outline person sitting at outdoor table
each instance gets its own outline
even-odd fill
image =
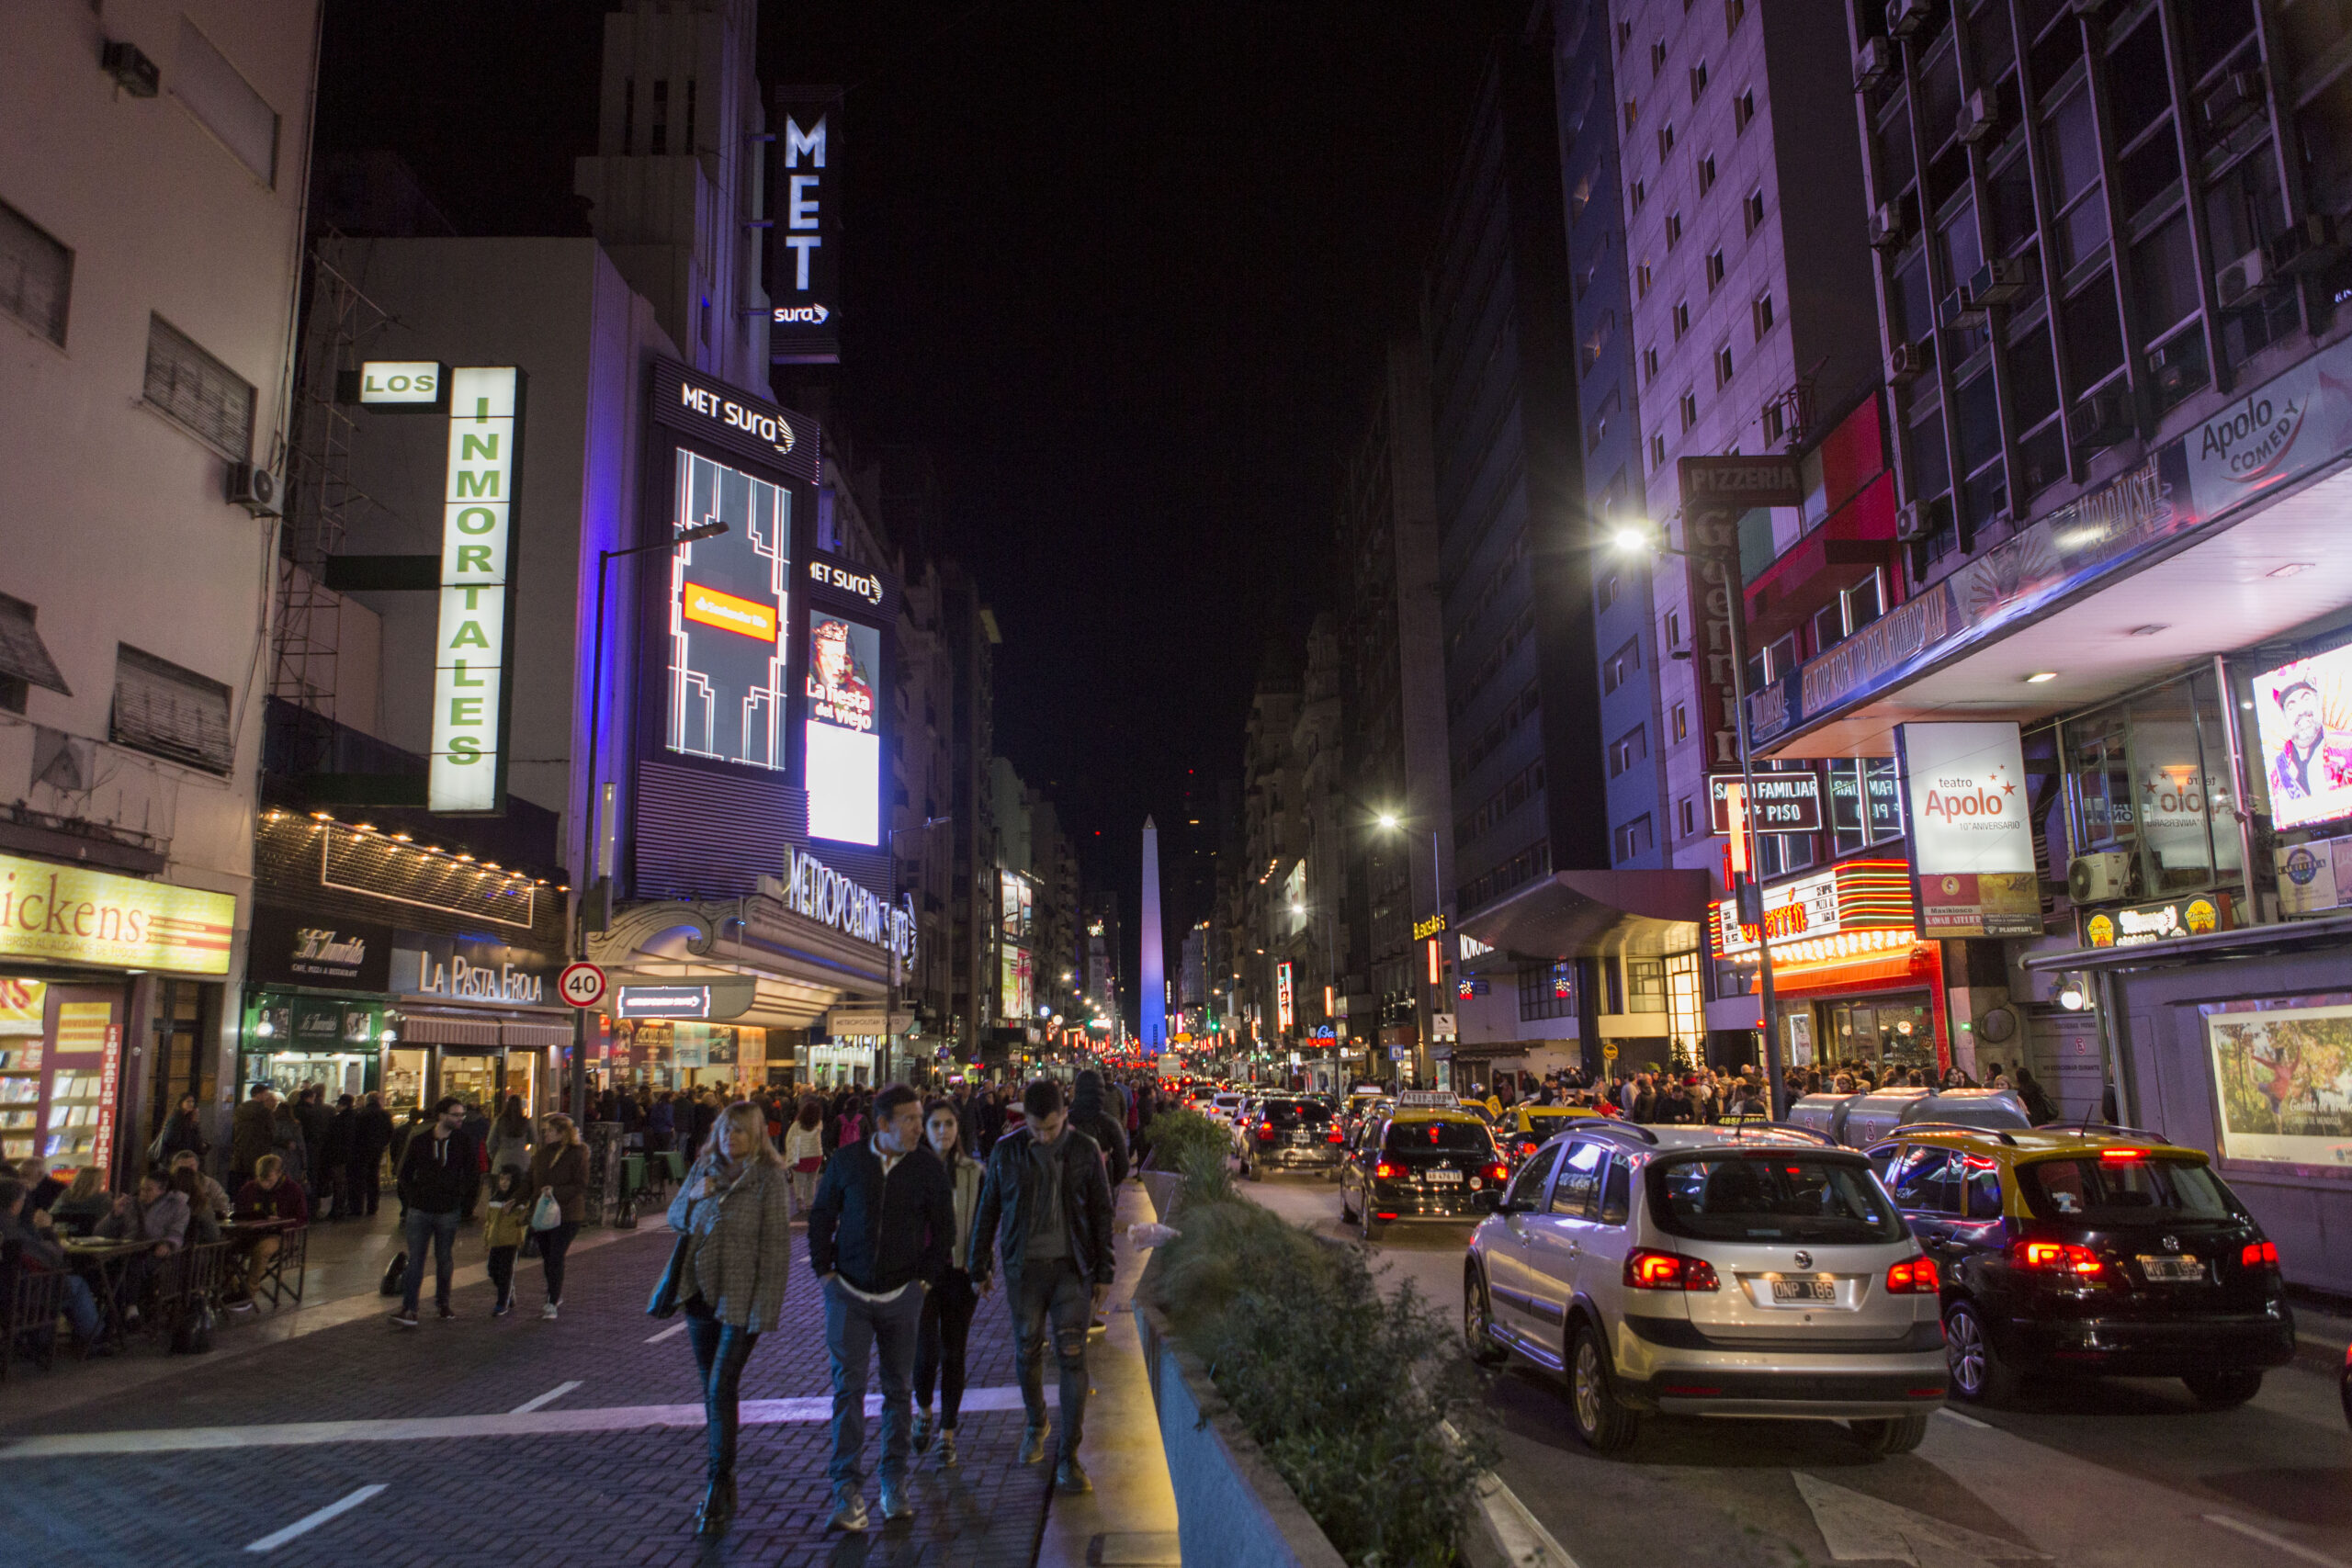
[[[141,1176],[135,1193],[117,1196],[111,1213],[99,1224],[96,1234],[99,1238],[144,1243],[145,1250],[126,1259],[116,1290],[117,1306],[129,1315],[145,1290],[152,1261],[170,1255],[184,1247],[190,1219],[187,1196],[168,1186],[162,1172],[152,1170]]]
[[[0,1248],[13,1248],[17,1268],[36,1272],[62,1274],[62,1307],[84,1359],[111,1355],[113,1348],[103,1340],[103,1319],[86,1280],[73,1273],[48,1213],[29,1207],[28,1188],[19,1180],[0,1177]]]
[[[239,1189],[233,1213],[239,1223],[277,1221],[297,1224],[306,1224],[309,1217],[307,1200],[300,1184],[285,1178],[282,1159],[274,1154],[260,1156],[253,1177]],[[281,1247],[280,1237],[274,1233],[249,1237],[232,1267],[232,1278],[228,1302],[232,1311],[254,1311],[253,1290]]]
[[[80,1168],[63,1194],[55,1200],[49,1211],[59,1226],[72,1235],[85,1236],[94,1233],[96,1226],[110,1213],[117,1201],[106,1190],[102,1172],[96,1167]]]
[[[22,1162],[21,1172],[22,1181],[27,1190],[26,1212],[28,1215],[37,1213],[48,1214],[58,1199],[65,1194],[69,1184],[51,1174],[40,1157],[28,1157]],[[0,1175],[8,1174],[6,1166],[0,1166]]]
[[[170,1188],[187,1199],[189,1213],[186,1240],[187,1246],[216,1244],[221,1239],[220,1218],[213,1210],[203,1188],[201,1175],[192,1168],[181,1168],[166,1173]]]
[[[200,1169],[198,1154],[190,1150],[182,1150],[173,1156],[168,1168],[170,1175],[175,1185],[181,1171],[194,1172],[202,1202],[191,1198],[192,1213],[198,1208],[209,1211],[215,1222],[226,1222],[232,1213],[232,1198],[224,1187]]]

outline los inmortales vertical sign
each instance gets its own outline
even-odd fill
[[[505,781],[504,743],[511,661],[511,608],[523,378],[518,368],[458,367],[450,372],[448,438],[427,806],[435,813],[495,814],[503,809]]]

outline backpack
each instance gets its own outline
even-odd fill
[[[401,1293],[408,1259],[405,1250],[397,1251],[388,1265],[379,1282],[379,1296],[391,1297]]]

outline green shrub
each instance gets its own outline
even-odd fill
[[[1204,1201],[1189,1191],[1178,1222],[1183,1235],[1161,1251],[1154,1292],[1178,1336],[1202,1361],[1242,1425],[1347,1562],[1370,1568],[1439,1568],[1455,1562],[1479,1472],[1490,1461],[1476,1371],[1463,1356],[1455,1325],[1420,1301],[1409,1285],[1385,1300],[1361,1248],[1329,1247],[1244,1200]]]
[[[1232,1196],[1231,1178],[1227,1164],[1231,1149],[1231,1134],[1225,1126],[1198,1112],[1187,1110],[1163,1110],[1149,1122],[1150,1163],[1152,1168],[1178,1173],[1186,1178],[1186,1202],[1217,1201]]]

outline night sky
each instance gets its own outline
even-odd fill
[[[1340,467],[1364,424],[1384,338],[1414,321],[1420,274],[1487,41],[1527,10],[1486,0],[1342,0],[1198,4],[1029,0],[967,6],[828,0],[763,7],[761,71],[765,82],[848,85],[844,354],[832,393],[862,454],[886,444],[927,447],[942,473],[947,552],[975,570],[1001,625],[996,707],[998,748],[1056,798],[1096,878],[1134,894],[1134,832],[1148,811],[1170,826],[1188,767],[1204,781],[1237,773],[1249,691],[1270,637],[1296,641],[1316,609],[1340,601],[1329,542]],[[602,6],[579,0],[331,1],[320,114],[322,146],[399,150],[465,233],[584,232],[570,163],[593,141]]]

